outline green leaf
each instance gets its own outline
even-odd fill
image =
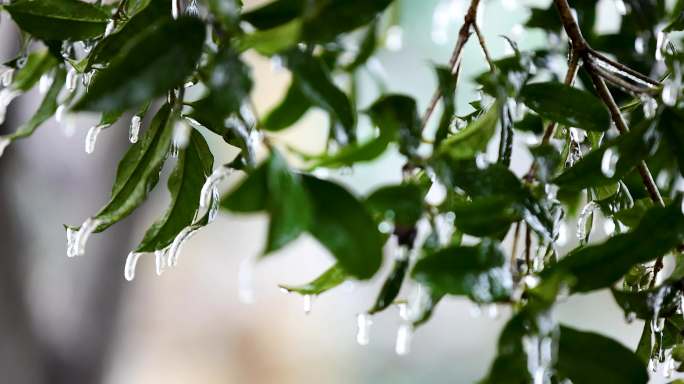
[[[340,266],[353,276],[360,279],[367,279],[373,276],[382,263],[382,255],[383,239],[378,231],[375,223],[365,208],[352,194],[342,187],[334,183],[309,176],[302,178],[314,205],[314,215],[310,230],[311,234],[323,245],[328,249],[337,260]]]
[[[147,230],[136,252],[152,252],[156,250],[161,250],[168,246],[183,229],[192,224],[199,208],[200,194],[206,178],[211,174],[213,166],[213,157],[205,140],[199,132],[192,129],[189,142],[187,147],[179,151],[178,160],[175,168],[168,181],[168,189],[171,195],[171,202],[169,208],[164,215]]]
[[[653,201],[649,198],[638,199],[634,204],[632,208],[624,209],[614,213],[614,217],[627,226],[633,228],[637,226],[641,220],[648,210],[650,208],[654,206]]]
[[[482,384],[519,384],[532,382],[532,378],[528,369],[527,356],[521,340],[526,332],[526,313],[522,313],[513,316],[507,323],[503,329],[499,338],[497,349],[497,355],[490,369],[488,376],[480,382]]]
[[[284,55],[285,63],[292,72],[294,77],[298,82],[301,87],[301,91],[308,97],[311,102],[332,113],[338,118],[340,122],[346,129],[351,130],[356,126],[355,115],[353,107],[346,95],[334,84],[327,70],[321,60],[298,50],[292,50]]]
[[[171,2],[154,0],[148,2],[144,8],[125,22],[121,28],[101,40],[95,45],[90,53],[85,59],[85,69],[89,70],[95,65],[105,65],[125,48],[127,44],[133,41],[140,35],[146,33],[161,26],[161,22],[170,18],[171,11],[170,6]]]
[[[607,143],[585,155],[582,159],[566,170],[552,181],[561,188],[576,191],[591,187],[595,187],[613,183],[621,179],[642,161],[652,154],[657,147],[658,136],[648,122],[644,122],[628,133],[622,134],[612,141]],[[612,159],[606,158],[610,156],[614,157]]]
[[[421,217],[423,213],[423,201],[425,193],[418,185],[411,183],[381,187],[370,194],[366,199],[365,204],[374,215],[381,221],[389,217],[393,219],[395,225],[403,227],[412,227]]]
[[[443,107],[442,115],[435,135],[434,146],[435,148],[439,148],[440,144],[447,136],[456,110],[455,97],[457,78],[452,72],[450,68],[442,66],[437,66],[435,69],[437,73],[440,94]]]
[[[506,258],[500,249],[498,242],[487,239],[483,239],[481,243],[475,246],[462,246],[446,248],[426,257],[418,262],[413,269],[412,275],[415,280],[430,287],[435,291],[455,295],[462,295],[469,296],[473,301],[485,303],[510,299],[513,284],[509,269],[506,263]]]
[[[456,133],[448,137],[442,142],[437,150],[438,154],[447,154],[454,159],[464,159],[473,158],[479,153],[484,151],[490,139],[495,131],[498,120],[499,112],[498,103],[494,103],[487,111],[467,126]]]
[[[271,156],[266,164],[266,175],[267,187],[269,192],[266,204],[270,217],[270,222],[267,243],[264,254],[276,251],[295,239],[310,226],[311,218],[311,204],[307,192],[302,184],[300,175],[292,173],[289,169],[285,161],[276,151],[272,149]]]
[[[321,2],[322,6],[317,7],[311,7],[311,12],[304,13],[304,21],[302,33],[302,38],[307,41],[324,42],[332,40],[338,35],[355,29],[369,23],[393,1],[391,0],[345,0],[343,1],[331,1]]]
[[[586,292],[610,286],[627,273],[634,264],[647,262],[665,254],[684,242],[684,216],[681,211],[679,201],[666,207],[653,207],[643,217],[638,227],[627,233],[616,235],[601,244],[577,249],[569,254],[555,265],[544,272],[542,276],[547,276],[557,273],[565,274],[575,278],[575,282],[571,289],[575,292]]]
[[[297,19],[282,25],[266,30],[261,30],[242,36],[239,41],[238,46],[240,51],[244,51],[249,49],[253,49],[265,56],[270,56],[286,50],[296,45],[299,40],[301,28],[301,21]]]
[[[475,198],[470,201],[455,201],[448,205],[447,209],[455,214],[455,219],[454,224],[458,229],[464,233],[480,237],[485,236],[489,236],[501,239],[507,232],[511,224],[522,219],[523,213],[521,208],[511,196],[501,195],[495,195],[493,196],[479,197]]]
[[[270,29],[288,22],[299,16],[303,11],[306,4],[305,0],[275,0],[263,6],[251,11],[242,14],[242,20],[246,21],[253,25],[256,29]]]
[[[376,20],[369,24],[360,44],[358,52],[350,64],[345,67],[346,71],[352,72],[366,63],[376,50],[378,37],[378,22]]]
[[[599,99],[590,93],[561,83],[551,82],[529,84],[524,86],[520,93],[521,99],[528,107],[536,112],[543,118],[554,121],[569,127],[576,127],[591,131],[606,131],[610,126],[610,117],[607,110]]]
[[[267,182],[267,168],[265,163],[264,163],[251,172],[240,184],[225,197],[221,200],[221,208],[234,212],[245,213],[251,213],[265,210],[267,206],[267,201],[270,195]]]
[[[87,93],[74,105],[74,110],[82,110],[105,111],[135,107],[154,97],[162,95],[172,88],[182,84],[188,75],[193,71],[201,53],[205,35],[205,26],[201,20],[191,17],[183,17],[178,20],[162,22],[157,28],[151,28],[126,46],[125,50],[118,54],[107,68],[99,72],[93,79]]]
[[[647,383],[649,378],[646,367],[642,361],[631,351],[616,341],[596,333],[579,331],[566,326],[561,326],[559,344],[557,369],[559,374],[563,377],[569,378],[574,384],[611,383]]]
[[[530,152],[536,161],[536,176],[540,181],[545,182],[553,178],[557,171],[561,163],[561,155],[557,149],[553,145],[547,144],[543,144],[530,148]]]
[[[611,291],[616,302],[627,314],[633,314],[638,318],[647,320],[651,320],[657,317],[667,317],[673,315],[679,307],[680,301],[679,295],[681,286],[676,282],[670,281],[664,283],[658,287],[640,291],[624,291],[611,287]]]
[[[285,96],[282,101],[267,114],[264,118],[261,125],[265,130],[272,131],[279,131],[287,128],[291,126],[295,123],[308,111],[311,106],[310,102],[299,86],[296,81],[292,81]]]
[[[401,259],[397,259],[394,263],[391,271],[384,283],[378,295],[372,308],[368,310],[368,314],[374,314],[382,311],[392,304],[400,292],[406,273],[408,269],[409,261],[408,257]]]
[[[290,292],[294,292],[303,295],[319,295],[338,286],[346,281],[349,277],[344,269],[337,264],[335,264],[318,277],[308,283],[301,285],[288,285],[282,284],[278,286]]]
[[[20,0],[4,6],[21,29],[40,39],[51,40],[82,40],[100,35],[104,32],[108,17],[107,13],[99,7],[85,2],[74,0]]]
[[[535,134],[539,134],[543,133],[544,129],[543,121],[539,115],[532,113],[526,113],[522,120],[518,121],[514,123],[514,129],[516,129],[525,132],[530,132]]]
[[[24,66],[16,71],[11,87],[16,90],[25,92],[30,90],[40,79],[42,75],[46,73],[57,65],[57,60],[52,56],[48,50],[43,50],[31,53],[27,58]]]
[[[684,153],[682,153],[681,149],[684,144],[684,131],[682,128],[684,121],[684,116],[681,111],[673,108],[667,107],[662,112],[658,121],[657,126],[658,130],[664,135],[665,141],[671,149],[671,152],[677,160],[680,175],[684,176]]]
[[[61,68],[56,68],[54,72],[54,76],[52,84],[43,99],[39,107],[27,122],[22,125],[13,133],[3,137],[12,140],[14,140],[30,136],[35,132],[38,127],[54,115],[58,107],[57,99],[66,79],[66,71]]]
[[[95,215],[94,219],[98,221],[97,232],[102,231],[125,217],[143,203],[151,189],[157,184],[161,169],[166,159],[171,142],[173,121],[171,107],[166,103],[157,113],[149,127],[139,141],[131,146],[119,164],[115,182],[113,187],[111,200]]]

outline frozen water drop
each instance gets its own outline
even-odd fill
[[[67,244],[67,256],[71,258],[72,257],[76,256],[76,243],[78,231],[69,227],[68,226],[66,230]]]
[[[163,250],[155,250],[154,254],[155,256],[155,272],[157,276],[161,276],[166,265],[167,250],[165,249],[161,249]]]
[[[658,61],[664,61],[664,54],[666,50],[669,40],[668,33],[662,31],[662,30],[657,33],[656,43],[655,58]]]
[[[183,149],[187,147],[189,141],[192,128],[183,120],[178,120],[174,126],[173,135],[173,142],[176,147],[180,149]]]
[[[116,25],[115,20],[112,19],[107,23],[104,34],[104,37],[106,37],[112,34],[114,30]]]
[[[101,223],[99,220],[92,218],[88,218],[80,227],[78,231],[74,234],[72,229],[72,233],[67,232],[67,236],[68,244],[71,243],[71,247],[67,246],[72,250],[70,256],[68,251],[68,256],[72,257],[75,256],[80,256],[84,255],[87,242],[91,235],[97,228]]]
[[[215,188],[212,188],[212,197],[208,213],[208,222],[213,222],[216,218],[218,214],[220,206],[220,195],[217,187],[213,187]]]
[[[129,130],[129,140],[131,143],[135,143],[138,141],[139,137],[139,133],[141,125],[141,116],[137,115],[134,115],[131,119]]]
[[[616,227],[615,224],[614,220],[611,218],[604,220],[604,232],[605,232],[607,236],[612,236],[615,232]]]
[[[97,138],[101,131],[109,125],[104,125],[100,124],[102,125],[97,125],[90,128],[87,133],[85,141],[85,153],[89,154],[93,153],[95,146]]]
[[[614,148],[608,148],[604,153],[601,160],[601,171],[603,175],[607,178],[611,178],[615,175],[616,171],[616,167],[619,159],[619,156],[617,152]]]
[[[475,158],[476,166],[478,169],[483,170],[487,168],[489,164],[486,155],[483,153],[478,153]]]
[[[198,17],[199,15],[199,9],[197,4],[197,0],[191,0],[190,4],[186,7],[185,12],[186,14],[191,16]]]
[[[644,53],[645,51],[645,40],[643,36],[638,36],[635,38],[635,42],[634,46],[636,53],[640,54],[640,55]]]
[[[309,294],[305,295],[303,295],[303,307],[304,313],[307,315],[311,313],[312,307],[313,296]]]
[[[271,71],[275,72],[279,72],[283,70],[284,66],[283,60],[281,56],[275,55],[271,57],[270,61]]]
[[[389,27],[387,31],[387,35],[385,43],[387,49],[391,51],[400,51],[403,46],[403,27],[396,25],[392,25],[394,26]]]
[[[18,96],[19,96],[20,92],[15,90],[11,88],[5,88],[0,91],[0,124],[3,124],[5,120],[7,108],[12,101]]]
[[[615,6],[619,14],[623,16],[627,14],[627,9],[626,5],[623,0],[615,0]]]
[[[579,215],[577,223],[577,230],[576,235],[578,239],[582,242],[586,241],[587,235],[587,223],[589,219],[593,214],[595,210],[599,208],[598,204],[594,201],[591,201],[583,207]]]
[[[4,152],[7,147],[11,143],[11,139],[3,137],[0,137],[0,156],[1,158]]]
[[[254,274],[255,262],[251,257],[247,257],[240,262],[238,273],[238,297],[239,301],[245,304],[251,304],[255,302],[254,281]]]
[[[366,313],[361,313],[357,315],[357,329],[356,340],[358,344],[363,346],[368,345],[370,340],[369,335],[370,328],[372,324],[372,316]]]
[[[12,68],[8,68],[0,74],[0,86],[5,87],[9,87],[11,84],[13,80],[14,76],[14,71],[16,71]]]
[[[657,111],[658,106],[657,102],[654,98],[647,95],[642,95],[641,98],[643,109],[644,116],[649,119],[653,118],[655,115]]]
[[[197,232],[197,228],[190,226],[188,226],[178,233],[171,244],[168,248],[167,253],[167,263],[169,267],[175,267],[177,264],[179,255],[183,245],[189,239]]]
[[[662,94],[662,99],[664,104],[670,106],[675,106],[678,96],[680,85],[673,81],[666,81],[663,87]]]
[[[214,170],[210,176],[206,180],[201,191],[200,198],[200,207],[208,207],[211,202],[212,198],[216,196],[215,191],[219,183],[227,178],[232,172],[232,168],[224,165]]]
[[[76,89],[79,76],[78,72],[74,68],[70,68],[68,72],[67,73],[65,84],[67,91],[72,92]]]
[[[41,75],[39,82],[39,93],[43,94],[47,93],[53,81],[52,76],[52,75],[48,73],[44,73],[46,74]]]
[[[658,333],[663,331],[665,322],[665,318],[659,317],[653,317],[655,318],[651,320],[651,327],[653,331],[653,332]]]
[[[134,280],[137,263],[142,253],[134,252],[130,252],[127,257],[125,264],[124,272],[124,276],[127,281],[131,281]]]
[[[396,339],[395,350],[396,354],[402,356],[408,354],[410,351],[411,344],[413,333],[413,325],[406,323],[399,326]]]

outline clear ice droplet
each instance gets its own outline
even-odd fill
[[[134,280],[137,263],[142,253],[134,252],[130,252],[127,257],[124,270],[124,276],[127,281],[131,281]]]
[[[102,130],[109,125],[97,125],[90,128],[87,133],[85,141],[85,153],[90,154],[94,152],[94,150],[97,138]]]
[[[141,116],[137,115],[134,115],[131,119],[129,130],[129,140],[131,143],[135,143],[138,141],[139,137],[139,133],[141,125]]]
[[[357,329],[356,340],[358,344],[363,346],[368,345],[370,340],[369,335],[370,328],[372,324],[372,316],[366,313],[361,313],[357,315]]]
[[[408,323],[403,323],[399,328],[397,334],[395,348],[395,354],[402,356],[408,354],[410,351],[411,344],[413,333],[413,326]]]

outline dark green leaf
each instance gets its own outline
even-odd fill
[[[610,117],[608,111],[597,97],[588,92],[560,83],[549,82],[529,84],[521,89],[520,97],[526,105],[544,118],[558,122],[569,127],[576,127],[591,131],[606,131],[610,126]]]
[[[649,378],[645,365],[634,353],[616,341],[595,333],[580,331],[561,325],[557,369],[560,375],[569,379],[575,384],[612,383],[647,383]]]
[[[553,178],[561,163],[561,156],[558,150],[553,145],[545,144],[544,144],[530,148],[530,151],[536,161],[536,177],[541,181],[545,182]]]
[[[386,278],[373,306],[368,312],[370,314],[381,312],[392,304],[400,292],[409,264],[409,260],[408,257],[396,260],[388,277]]]
[[[311,107],[311,103],[301,90],[296,81],[293,81],[290,85],[286,94],[282,101],[265,116],[262,122],[262,127],[267,130],[272,131],[277,131],[282,130],[291,126],[303,116]]]
[[[378,24],[377,20],[369,25],[360,45],[358,52],[354,59],[345,69],[350,72],[355,70],[366,63],[376,50],[378,36]]]
[[[349,274],[360,279],[367,279],[373,276],[382,263],[382,255],[383,239],[378,231],[375,223],[363,205],[350,193],[342,187],[334,183],[309,176],[304,176],[304,183],[314,205],[314,215],[310,230],[311,234],[327,248],[337,260],[340,266],[346,270]]]
[[[304,15],[304,22],[302,32],[302,38],[307,41],[324,42],[334,39],[337,35],[351,31],[370,22],[392,2],[392,0],[345,0],[343,1],[329,1],[321,2],[318,7],[310,7]]]
[[[104,32],[108,17],[107,13],[99,7],[85,2],[74,0],[19,0],[3,7],[8,11],[16,23],[25,31],[38,38],[48,40],[82,40],[100,35]]]
[[[435,291],[455,295],[465,295],[477,302],[493,302],[509,299],[513,284],[509,269],[506,264],[506,258],[495,241],[484,239],[478,246],[463,246],[446,248],[419,261],[415,266],[412,272],[413,279],[430,287]]]
[[[421,217],[423,213],[423,205],[424,193],[422,189],[415,184],[409,183],[405,184],[381,187],[370,194],[366,200],[366,205],[372,213],[382,221],[390,217],[397,226],[408,227],[412,227]]]
[[[301,28],[301,21],[297,19],[277,27],[271,29],[258,31],[242,36],[238,45],[241,52],[249,49],[253,49],[263,55],[269,56],[286,50],[296,45],[299,40]]]
[[[314,280],[308,283],[301,285],[288,285],[282,284],[278,286],[290,292],[294,292],[303,295],[318,295],[336,287],[345,282],[349,277],[343,268],[340,267],[339,264],[335,264]]]
[[[581,248],[572,252],[555,265],[544,272],[544,276],[548,276],[554,273],[566,274],[575,278],[574,284],[571,288],[575,292],[586,292],[611,286],[615,282],[628,272],[632,265],[649,261],[670,251],[684,241],[684,216],[681,211],[679,202],[663,208],[659,207],[653,207],[646,213],[638,226],[631,232],[614,236],[602,244]]]
[[[211,174],[213,166],[213,157],[205,140],[199,132],[193,129],[190,138],[187,148],[180,150],[176,166],[168,181],[168,189],[171,195],[171,202],[169,208],[164,215],[148,229],[135,252],[152,252],[156,250],[161,250],[171,244],[180,231],[192,224],[199,207],[200,194],[206,178]]]
[[[221,200],[221,208],[234,212],[247,213],[262,211],[266,209],[268,199],[270,195],[267,182],[267,171],[266,162],[251,172],[238,186],[225,197]]]
[[[270,29],[290,21],[298,17],[305,8],[306,2],[303,0],[275,0],[259,8],[243,14],[241,19],[248,22],[258,29]]]
[[[615,288],[611,288],[612,293],[618,305],[624,310],[626,314],[632,314],[638,318],[647,320],[651,320],[655,317],[665,317],[674,314],[678,308],[680,303],[679,296],[681,287],[675,282],[666,282],[659,287],[638,291],[623,291]]]
[[[501,239],[507,232],[510,224],[522,220],[522,211],[516,201],[509,196],[503,195],[496,195],[492,196],[480,197],[468,201],[454,202],[448,206],[448,210],[455,214],[455,219],[454,224],[458,229],[464,233],[480,237],[485,236],[489,236]]]
[[[118,54],[107,68],[99,72],[94,78],[85,96],[80,99],[74,107],[75,110],[109,111],[115,109],[125,109],[137,106],[154,97],[159,96],[176,86],[181,85],[189,74],[193,71],[201,53],[205,32],[205,25],[199,20],[192,17],[183,17],[178,20],[162,22],[157,28],[151,28],[126,46],[126,50]]]
[[[299,84],[303,93],[308,97],[311,102],[336,115],[342,125],[347,129],[352,130],[356,124],[354,111],[352,105],[347,97],[333,82],[328,71],[320,60],[304,52],[297,50],[292,50],[284,55],[286,64]]]
[[[438,149],[438,153],[445,154],[454,159],[464,159],[473,158],[479,153],[484,151],[492,135],[494,134],[498,120],[499,112],[498,103],[495,103],[483,114],[467,126],[456,133],[446,138],[441,144]]]
[[[11,87],[16,90],[25,92],[29,90],[40,80],[41,76],[56,66],[57,60],[46,50],[42,51],[34,52],[27,57],[25,65],[16,71]]]
[[[439,90],[443,107],[442,115],[435,135],[434,143],[434,147],[438,148],[440,144],[448,135],[456,110],[455,101],[455,97],[457,78],[452,72],[450,68],[439,66],[436,69],[439,87]]]
[[[637,226],[641,220],[648,210],[650,208],[654,206],[653,201],[649,198],[643,198],[635,202],[633,207],[615,212],[614,217],[627,226],[633,228]]]
[[[144,202],[150,190],[157,184],[161,169],[166,159],[171,142],[173,120],[171,108],[168,104],[160,108],[149,127],[139,141],[131,146],[119,164],[115,181],[112,192],[112,198],[93,218],[99,222],[97,230],[101,231],[124,218]]]

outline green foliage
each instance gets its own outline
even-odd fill
[[[455,99],[461,62],[457,51],[451,66],[434,65],[437,87],[424,116],[421,102],[411,95],[385,92],[397,86],[378,84],[378,98],[361,106],[358,89],[359,75],[383,48],[382,40],[401,9],[399,0],[275,0],[244,13],[240,0],[200,0],[197,14],[191,6],[175,15],[175,2],[158,0],[91,2],[75,0],[19,0],[0,6],[24,34],[36,41],[7,63],[0,95],[0,121],[10,100],[40,84],[45,94],[36,112],[13,132],[0,138],[0,153],[14,140],[30,136],[49,118],[87,110],[101,113],[100,124],[89,131],[89,139],[133,111],[131,145],[119,163],[110,201],[80,227],[67,227],[69,256],[80,254],[91,232],[100,232],[124,219],[145,202],[166,163],[173,165],[167,184],[170,206],[146,232],[132,255],[155,252],[161,264],[173,265],[182,241],[213,220],[219,208],[230,214],[266,213],[269,223],[261,256],[274,256],[305,234],[321,243],[335,263],[309,284],[280,286],[287,291],[307,296],[320,295],[350,280],[371,280],[386,263],[383,283],[363,319],[395,305],[404,306],[402,333],[428,321],[441,300],[454,296],[467,297],[478,305],[510,305],[512,314],[499,338],[497,355],[482,383],[571,382],[646,383],[646,364],[672,366],[665,356],[684,361],[684,322],[678,313],[684,285],[684,216],[682,212],[681,179],[684,174],[681,35],[666,33],[683,30],[684,1],[629,1],[617,32],[597,32],[597,1],[571,0],[575,15],[559,0],[545,8],[531,8],[526,27],[554,37],[566,30],[571,41],[525,52],[509,39],[513,54],[492,59],[488,70],[474,77],[480,95],[461,95],[470,106],[462,110]],[[608,288],[627,317],[647,320],[635,352],[599,334],[571,329],[553,321],[553,306],[567,296]],[[379,186],[363,197],[324,174],[329,170],[372,162],[390,150],[402,157],[402,180]],[[256,116],[250,94],[256,81],[248,52],[266,57],[289,73],[291,81],[280,102],[262,117]],[[326,148],[317,155],[302,155],[280,140],[280,135],[316,107],[329,116]],[[239,152],[229,163],[215,167],[208,140]],[[569,48],[581,59],[576,80],[555,65],[569,56]],[[244,178],[220,197],[217,184],[234,173]],[[138,140],[136,125],[150,107],[158,111]],[[576,215],[579,240],[565,244],[563,238]],[[469,15],[459,41],[472,39],[475,16]],[[672,256],[674,267],[665,278],[662,258]],[[520,152],[513,138],[535,142]],[[499,144],[496,159],[487,156],[492,143]],[[383,249],[395,251],[393,260],[384,260]],[[528,172],[510,166],[527,160]],[[615,63],[596,52],[609,52]],[[611,86],[607,97],[602,82]]]

